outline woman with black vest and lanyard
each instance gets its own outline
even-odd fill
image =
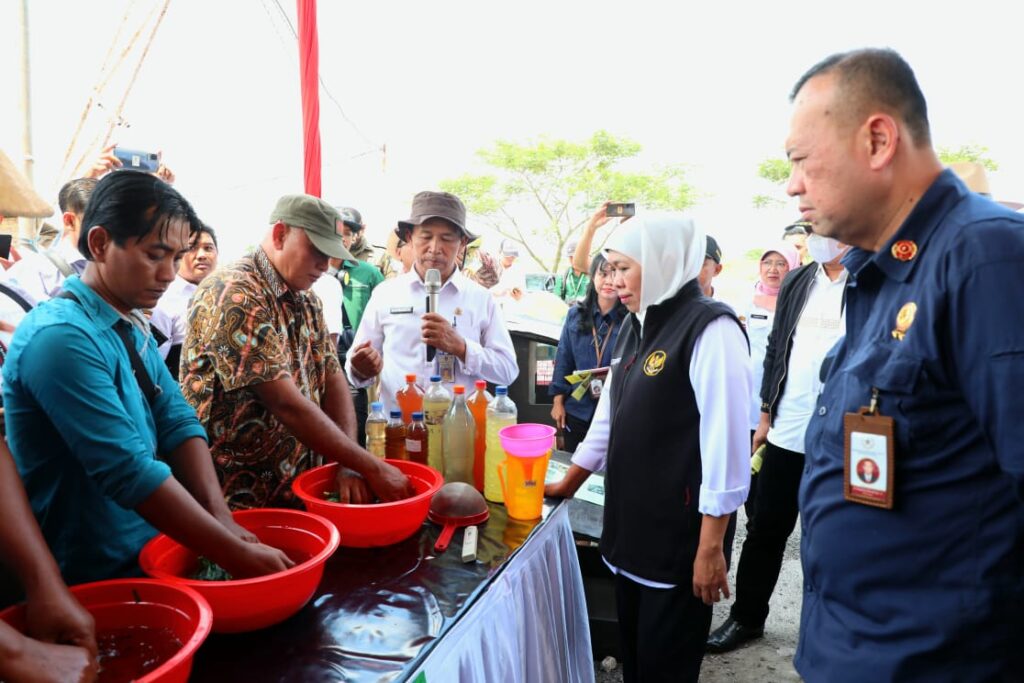
[[[605,250],[619,297],[629,311],[612,358],[612,368],[587,437],[577,450],[565,479],[546,488],[547,495],[571,496],[590,473],[606,466],[604,527],[599,547],[605,562],[616,575],[616,596],[625,681],[697,681],[712,614],[711,605],[729,594],[726,563],[731,549],[735,510],[742,505],[749,488],[749,429],[747,418],[750,387],[749,347],[738,319],[728,306],[704,297],[696,279],[705,258],[705,233],[679,214],[651,214],[633,219],[613,236]]]

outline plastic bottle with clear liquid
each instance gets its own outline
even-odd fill
[[[386,429],[388,420],[385,414],[382,402],[373,402],[366,422],[367,450],[372,454],[383,459],[386,455]]]
[[[407,458],[414,462],[422,464],[427,464],[427,458],[428,454],[427,449],[428,440],[426,426],[424,420],[424,415],[422,411],[412,412],[412,421],[407,428],[406,433],[405,447]]]
[[[428,388],[424,395],[423,409],[428,438],[427,447],[427,465],[443,473],[444,469],[443,462],[443,423],[451,402],[451,395],[443,385],[440,376],[434,375]]]
[[[414,374],[405,374],[406,384],[396,392],[396,400],[401,410],[403,422],[407,425],[412,422],[412,412],[423,411],[423,407],[424,391],[416,384],[417,376]]]
[[[473,485],[473,470],[475,427],[474,418],[467,405],[464,385],[454,385],[454,397],[445,418],[443,426],[444,477],[446,483],[461,482]]]
[[[394,409],[390,411],[390,418],[387,424],[385,432],[386,442],[386,457],[390,459],[407,460],[405,447],[406,431],[406,426],[402,419],[402,411],[398,409]]]
[[[475,383],[475,391],[466,401],[474,418],[475,432],[473,466],[473,478],[472,485],[483,493],[484,483],[484,472],[486,448],[486,415],[488,407],[493,398],[486,389],[486,381],[478,379]]]
[[[499,434],[500,430],[507,426],[517,424],[517,409],[515,404],[508,396],[508,388],[500,385],[496,390],[495,398],[489,405],[487,410],[485,466],[484,477],[484,495],[486,499],[495,502],[505,502],[497,470],[499,464],[505,460],[506,455],[500,441]]]

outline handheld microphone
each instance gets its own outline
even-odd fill
[[[425,274],[424,285],[427,293],[426,310],[428,313],[437,312],[438,308],[438,294],[441,288],[441,276],[438,269],[428,269]],[[435,359],[436,348],[427,344],[426,351],[426,361],[431,362]]]

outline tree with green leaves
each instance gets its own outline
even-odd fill
[[[780,188],[787,183],[791,173],[791,164],[789,160],[781,158],[767,158],[759,164],[757,176]],[[753,206],[757,209],[781,206],[785,204],[785,199],[768,194],[761,193],[754,196],[752,200]]]
[[[945,146],[938,147],[938,155],[941,162],[947,165],[958,162],[967,162],[980,163],[987,171],[994,171],[998,170],[998,163],[987,156],[988,151],[987,147],[975,144],[967,144],[955,149]]]
[[[678,210],[693,205],[697,199],[696,190],[686,182],[684,168],[675,166],[644,172],[623,170],[622,163],[639,156],[641,145],[601,130],[584,141],[574,141],[544,137],[524,143],[501,140],[478,152],[480,158],[496,171],[492,174],[476,175],[468,174],[441,182],[441,188],[460,197],[470,213],[503,236],[516,242],[547,272],[559,272],[565,244],[578,234],[595,208],[604,201],[635,202],[643,207]]]

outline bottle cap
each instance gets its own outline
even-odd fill
[[[499,386],[495,388],[496,394],[497,395],[507,395],[508,391],[508,387],[506,386]]]
[[[422,421],[424,418],[424,413],[421,411],[416,411],[412,413],[412,419],[415,421]]]
[[[487,383],[485,380],[476,380],[475,383],[475,387],[478,389],[482,390],[486,389]]]
[[[434,375],[430,377],[430,381],[433,382],[440,382],[442,378],[441,377],[440,375]]]
[[[390,412],[390,417],[393,419],[400,419],[402,416],[402,411],[399,409],[392,409]]]
[[[465,392],[465,387],[462,385],[454,385],[453,390],[454,394],[458,395],[466,393]]]
[[[417,377],[415,374],[405,374],[405,379],[407,383],[413,383],[416,381]]]
[[[374,411],[382,411],[383,409],[383,402],[377,401],[371,403],[371,410]]]

